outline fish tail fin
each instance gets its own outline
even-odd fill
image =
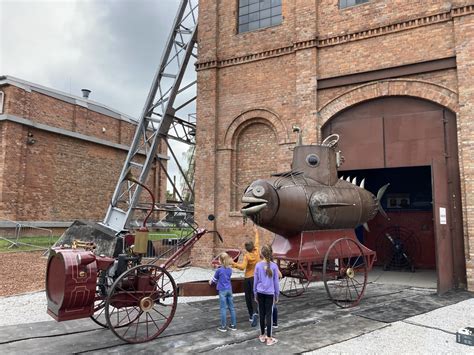
[[[386,190],[390,184],[391,183],[387,183],[387,184],[381,187],[377,193],[377,199],[376,197],[377,202],[377,206],[380,213],[387,219],[389,219],[381,204],[381,200]]]

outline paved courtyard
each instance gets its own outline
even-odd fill
[[[299,298],[282,298],[279,307],[279,327],[275,332],[275,336],[280,342],[271,347],[259,343],[257,330],[249,325],[244,299],[241,295],[234,297],[238,318],[238,330],[234,332],[221,333],[216,330],[219,322],[219,308],[217,299],[179,304],[176,315],[167,330],[158,338],[152,342],[134,345],[126,344],[114,336],[110,330],[99,328],[89,319],[58,323],[51,321],[0,327],[0,350],[4,353],[122,353],[133,351],[135,353],[178,353],[223,352],[236,354],[287,353],[297,353],[329,349],[330,345],[367,335],[401,320],[473,298],[474,294],[464,291],[451,292],[441,297],[437,296],[433,288],[374,283],[368,284],[365,296],[360,305],[351,309],[340,309],[328,300],[322,283],[317,283]],[[455,343],[455,337],[449,336],[453,338],[453,346],[460,346],[461,352],[472,347]]]

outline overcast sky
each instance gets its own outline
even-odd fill
[[[80,89],[85,88],[92,90],[90,98],[134,117],[140,114],[161,56],[162,49],[170,31],[179,0],[0,0],[0,75],[8,75],[66,92],[81,96]]]
[[[141,114],[152,80],[161,58],[162,50],[169,35],[180,0],[0,0],[0,75],[9,75],[44,86],[81,96],[81,89],[86,88],[92,91],[90,99],[101,103],[136,118]],[[187,146],[175,145],[176,154],[179,158]],[[170,175],[179,175],[175,166],[170,166]]]

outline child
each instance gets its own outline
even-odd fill
[[[245,248],[247,252],[245,253],[242,264],[240,264],[233,262],[232,265],[234,267],[241,270],[245,270],[244,281],[244,289],[246,305],[248,310],[249,315],[249,319],[252,327],[256,326],[258,321],[257,306],[254,300],[253,286],[254,280],[254,273],[256,264],[260,261],[259,250],[259,235],[258,230],[254,225],[255,238],[255,242],[249,241],[245,242]]]
[[[232,270],[231,265],[232,261],[230,257],[227,253],[224,252],[219,255],[219,260],[221,265],[216,271],[213,277],[209,282],[210,285],[217,284],[217,290],[219,294],[221,326],[217,330],[223,332],[227,332],[226,321],[226,307],[228,307],[230,312],[231,322],[229,329],[236,330],[236,318],[233,300],[231,281]]]
[[[258,305],[260,317],[260,326],[261,334],[258,339],[263,343],[264,341],[268,345],[274,345],[278,340],[272,337],[272,312],[274,304],[278,303],[279,291],[279,281],[278,266],[272,261],[272,251],[270,246],[263,246],[261,252],[264,260],[256,264],[254,279],[254,292]],[[265,325],[267,329],[267,333],[265,336]]]

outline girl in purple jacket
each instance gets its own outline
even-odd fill
[[[264,260],[256,264],[254,279],[254,289],[255,299],[258,304],[260,320],[260,326],[261,334],[258,339],[263,343],[266,342],[267,345],[274,345],[278,340],[272,337],[272,312],[274,304],[278,303],[279,291],[279,287],[278,266],[272,261],[272,250],[270,246],[265,246],[261,248],[261,253]],[[265,325],[267,331],[265,336]]]

